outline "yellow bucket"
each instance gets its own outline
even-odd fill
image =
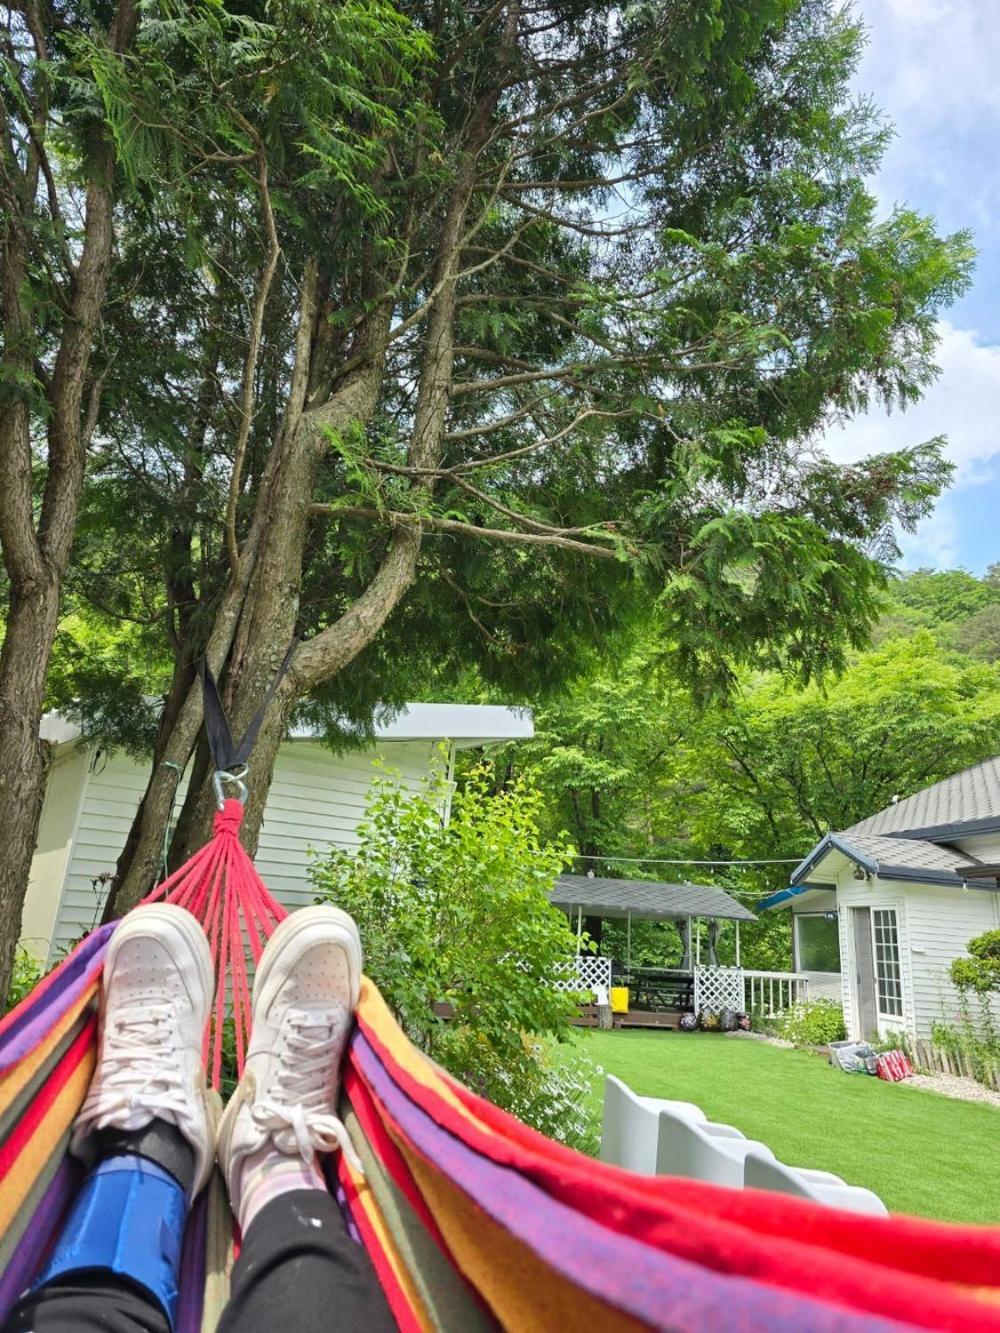
[[[629,989],[626,987],[610,987],[610,1005],[612,1013],[619,1014],[627,1014],[629,1011]]]

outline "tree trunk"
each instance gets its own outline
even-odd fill
[[[0,796],[5,806],[0,838],[0,1001],[6,997],[45,788],[47,764],[39,734],[46,677],[58,622],[62,582],[70,558],[84,478],[92,403],[84,410],[91,354],[104,303],[113,244],[113,185],[115,158],[109,135],[94,153],[87,185],[82,237],[77,261],[68,260],[62,295],[65,313],[46,397],[46,473],[36,527],[29,383],[33,377],[38,320],[48,318],[43,304],[35,309],[25,239],[36,222],[38,172],[47,150],[43,123],[32,141],[23,178],[20,211],[7,217],[3,235],[4,407],[5,418],[0,429],[0,466],[4,471],[0,509],[0,538],[11,587],[6,633],[0,659]],[[138,22],[137,0],[120,0],[107,35],[110,49],[119,54],[133,46]],[[7,378],[13,369],[29,370],[28,378]]]
[[[255,715],[294,634],[317,465],[326,447],[326,433],[369,422],[379,397],[392,310],[389,301],[378,302],[363,332],[364,357],[324,403],[308,408],[304,398],[316,345],[315,270],[302,311],[290,403],[252,523],[261,543],[244,598],[231,606],[236,622],[224,678],[223,697],[235,735],[241,735]],[[296,700],[349,664],[372,640],[412,583],[421,541],[420,522],[415,518],[397,522],[383,563],[365,591],[333,625],[300,646],[264,720],[250,760],[249,798],[240,839],[251,854],[255,852],[274,763]],[[438,464],[449,397],[453,359],[456,278],[463,224],[474,181],[475,153],[467,153],[447,207],[432,281],[437,294],[430,311],[409,453],[410,465],[427,473]],[[130,865],[121,867],[104,918],[128,910],[148,892],[155,878],[156,855],[169,809],[162,778],[154,771],[140,815],[142,824]],[[194,853],[209,835],[216,802],[210,783],[190,783],[171,853],[173,865]],[[194,731],[178,729],[177,752],[189,759],[201,719],[201,704],[190,699]],[[488,104],[483,104],[476,133],[484,134]],[[298,384],[302,403],[294,402]]]
[[[241,735],[256,714],[295,633],[315,474],[325,443],[312,412],[304,414],[271,477],[268,493],[261,502],[263,527],[266,533],[241,612],[225,679],[223,697],[235,736]],[[243,844],[252,855],[256,848],[265,799],[271,780],[274,762],[299,690],[290,675],[278,691],[260,731],[250,760],[249,797],[242,833]],[[373,320],[367,338],[370,354],[369,364],[340,389],[322,410],[322,426],[336,430],[368,421],[374,411],[380,385],[389,314],[387,307]],[[171,857],[176,864],[192,854],[209,837],[216,799],[210,782],[190,783]],[[360,635],[354,655],[371,639]]]
[[[322,445],[321,428],[341,429],[369,419],[377,398],[389,311],[383,312],[369,330],[370,363],[357,369],[321,408],[305,413],[294,384],[284,423],[266,469],[250,534],[241,551],[238,572],[230,585],[210,635],[206,656],[214,673],[224,680],[224,698],[235,733],[242,733],[255,713],[294,634],[314,477]],[[176,784],[166,764],[176,764],[183,772],[190,761],[202,723],[201,683],[195,681],[165,744],[162,762],[153,769],[105,908],[104,920],[114,919],[139,902],[155,883],[166,822],[169,818]],[[215,799],[209,782],[193,780],[190,784],[171,849],[171,863],[177,866],[209,836]],[[296,358],[298,383],[306,381],[315,325],[314,281],[305,283]],[[262,761],[267,741],[264,727],[253,757],[252,784],[267,789],[273,759]],[[247,817],[245,840],[253,848],[260,819],[254,806]]]
[[[59,606],[59,586],[53,579],[24,595],[13,595],[0,661],[0,806],[4,813],[0,825],[0,1002],[6,999],[16,946],[20,935],[23,902],[29,876],[43,800],[48,762],[48,747],[40,740],[39,731],[49,654],[56,630]]]

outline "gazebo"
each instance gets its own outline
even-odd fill
[[[740,965],[739,923],[756,921],[756,916],[722,889],[707,885],[602,877],[594,875],[562,875],[549,895],[553,905],[566,912],[581,941],[584,930],[599,938],[598,922],[623,919],[627,924],[625,960],[614,960],[578,950],[575,970],[579,981],[596,992],[611,985],[613,976],[628,986],[631,994],[629,1024],[645,1026],[671,1026],[678,1013],[716,1003],[743,1009],[745,998],[745,974]],[[680,925],[683,953],[678,968],[633,968],[631,956],[631,925],[634,920],[674,921]],[[735,934],[735,967],[719,967],[716,949],[720,922],[733,921]],[[702,919],[708,923],[705,961],[701,955],[701,932],[692,928]]]

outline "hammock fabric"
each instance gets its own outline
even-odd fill
[[[902,1327],[1000,1332],[1000,1227],[962,1227],[905,1217],[865,1218],[775,1194],[731,1190],[687,1180],[635,1176],[552,1143],[443,1074],[406,1040],[371,981],[365,979],[344,1075],[341,1112],[366,1171],[359,1175],[340,1155],[329,1163],[330,1180],[351,1225],[368,1250],[401,1329],[475,1333],[480,1329],[546,1330],[600,1327],[603,1333],[640,1329],[890,1333]],[[80,1178],[80,1168],[67,1154],[69,1131],[94,1069],[97,1001],[102,962],[114,923],[94,931],[0,1025],[0,1323],[45,1260]],[[268,895],[237,840],[240,806],[231,800],[217,818],[214,840],[156,892],[188,907],[205,920],[219,972],[216,1016],[231,993],[240,1062],[248,1015],[244,940],[255,958],[283,911]],[[219,1175],[195,1204],[185,1236],[179,1333],[211,1330],[224,1301],[232,1234]]]

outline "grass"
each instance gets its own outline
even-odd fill
[[[578,1033],[579,1045],[605,1073],[615,1074],[640,1094],[693,1101],[712,1119],[734,1125],[749,1137],[761,1140],[785,1163],[833,1171],[852,1184],[866,1185],[880,1195],[889,1209],[950,1221],[989,1223],[1000,1222],[1000,1110],[988,1105],[960,1102],[934,1093],[900,1087],[868,1076],[843,1074],[814,1053],[712,1035],[632,1031]],[[599,1116],[602,1079],[598,1078],[594,1090],[595,1113]]]

